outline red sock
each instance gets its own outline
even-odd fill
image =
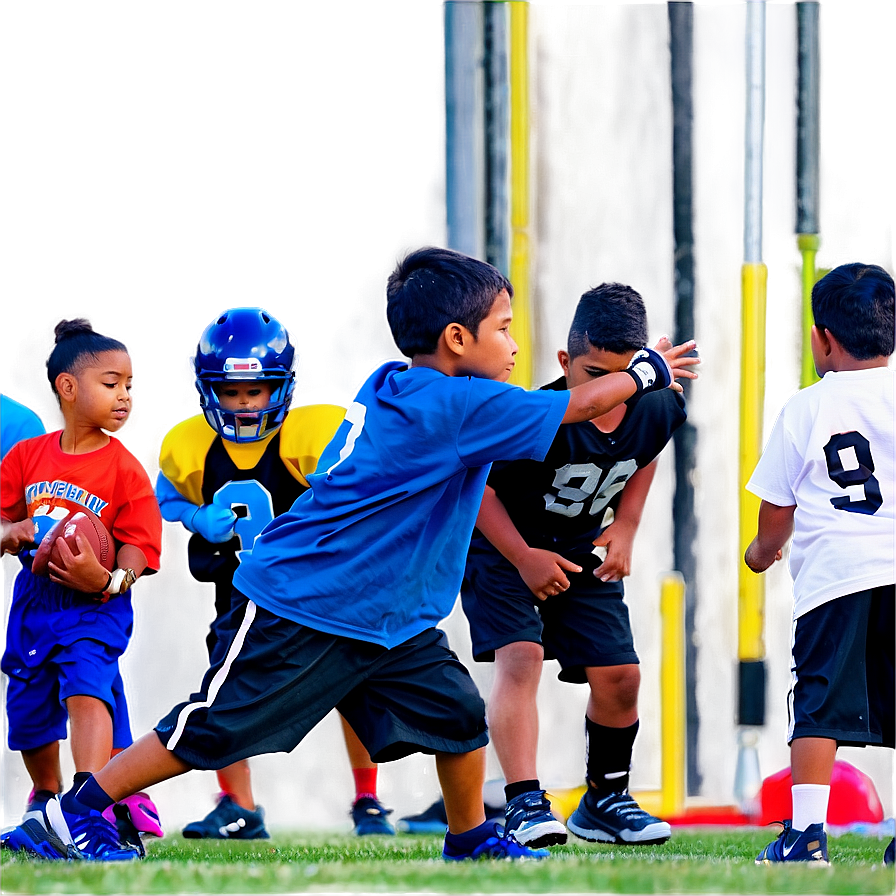
[[[378,766],[370,768],[356,768],[352,769],[355,785],[356,794],[355,801],[363,797],[377,798],[377,778]]]

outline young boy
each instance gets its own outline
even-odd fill
[[[679,386],[662,354],[644,348],[631,368],[566,392],[527,392],[506,383],[518,349],[510,334],[512,286],[493,266],[448,250],[428,248],[411,253],[388,278],[386,315],[399,348],[412,363],[386,362],[366,380],[310,480],[311,488],[260,534],[235,574],[232,608],[217,626],[221,644],[199,692],[172,710],[157,726],[82,787],[48,803],[54,835],[71,845],[74,831],[83,832],[81,852],[89,854],[92,834],[102,825],[101,811],[117,796],[199,767],[219,767],[265,751],[291,751],[334,706],[344,715],[376,761],[389,761],[415,752],[434,753],[449,822],[442,855],[447,859],[540,857],[485,821],[483,802],[485,725],[484,705],[471,678],[436,627],[450,611],[460,587],[465,557],[491,461],[544,456],[560,424],[598,417],[639,391]]]
[[[630,572],[632,546],[660,452],[686,417],[682,396],[670,390],[639,394],[596,418],[561,426],[544,460],[521,460],[493,465],[467,560],[461,603],[470,624],[474,659],[497,663],[488,712],[490,734],[506,780],[506,831],[532,847],[566,842],[566,827],[553,816],[536,772],[538,725],[536,698],[544,657],[559,659],[561,680],[590,684],[590,694],[585,715],[587,792],[566,824],[575,835],[590,841],[643,844],[664,842],[671,834],[669,825],[643,811],[628,794],[629,771],[638,722],[639,669],[621,580]],[[642,297],[629,286],[607,282],[581,296],[570,330],[567,350],[557,352],[564,376],[543,388],[553,391],[572,389],[625,369],[647,338],[647,319]],[[697,364],[694,357],[680,359],[679,364]]]
[[[792,681],[788,699],[793,815],[777,839],[762,850],[756,864],[799,861],[828,865],[827,839],[824,831],[832,772],[838,745],[894,747],[894,536],[896,529],[894,473],[894,383],[896,376],[886,365],[894,349],[894,284],[891,276],[879,266],[855,263],[839,266],[813,286],[811,348],[821,381],[795,394],[783,407],[747,488],[761,499],[757,534],[745,552],[745,564],[759,574],[782,557],[782,549],[791,535],[790,568],[794,583],[792,646]],[[892,863],[894,844],[891,840],[885,856]]]
[[[182,523],[192,534],[188,547],[190,572],[199,581],[214,583],[216,619],[228,613],[240,552],[250,550],[256,536],[277,514],[286,512],[298,496],[308,489],[308,478],[343,419],[345,410],[328,404],[289,409],[295,382],[295,351],[284,324],[262,308],[246,307],[224,310],[203,330],[193,360],[202,413],[175,426],[162,441],[156,491],[164,519]],[[263,809],[255,803],[247,758],[217,771],[220,795],[216,805],[206,817],[183,828],[186,838],[241,839],[268,838]],[[356,834],[395,834],[376,792],[377,767],[343,718],[342,722],[356,789],[351,811]],[[206,640],[210,657],[218,641],[214,623]]]

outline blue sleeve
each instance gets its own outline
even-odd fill
[[[2,394],[0,406],[0,461],[6,455],[13,445],[20,441],[44,434],[45,429],[38,415],[29,408]]]
[[[156,480],[155,493],[163,518],[171,522],[180,522],[190,531],[195,531],[189,524],[197,511],[198,507],[181,495],[170,481],[160,472]]]
[[[542,390],[527,392],[521,388],[487,380],[472,379],[466,407],[457,436],[457,451],[463,462],[471,467],[501,460],[531,459],[541,461],[546,456],[568,407],[570,392]]]

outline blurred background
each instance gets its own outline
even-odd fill
[[[346,406],[373,367],[398,355],[386,325],[384,286],[397,258],[422,244],[450,245],[486,257],[486,233],[461,229],[464,196],[480,202],[478,165],[500,137],[471,135],[470,169],[457,153],[457,106],[445,102],[457,58],[473,59],[475,101],[484,57],[466,32],[445,29],[476,8],[522,5],[428,0],[303,4],[281,1],[48,2],[6,5],[0,15],[0,115],[0,277],[4,314],[0,338],[1,391],[37,411],[49,431],[62,425],[44,370],[58,320],[80,316],[128,345],[134,365],[134,413],[119,436],[155,480],[160,442],[172,425],[200,411],[190,363],[201,330],[222,309],[239,305],[262,305],[288,326],[300,358],[293,405],[324,402]],[[738,604],[741,551],[738,539],[742,270],[744,266],[748,7],[761,2],[554,2],[533,0],[525,5],[525,172],[526,190],[523,273],[532,386],[553,380],[576,300],[587,288],[612,279],[632,284],[646,299],[652,340],[666,334],[697,338],[704,365],[688,397],[694,466],[685,474],[694,509],[685,531],[672,519],[678,476],[672,445],[664,452],[635,548],[634,571],[626,586],[642,667],[641,731],[635,750],[632,790],[660,787],[660,579],[677,562],[676,536],[689,544],[686,782],[689,803],[734,804],[740,730]],[[896,6],[863,0],[823,0],[818,6],[819,122],[818,202],[819,268],[860,260],[894,270],[893,71],[890,40],[896,25]],[[780,406],[800,386],[802,264],[797,238],[798,3],[763,1],[765,62],[759,260],[767,269],[764,396],[755,426],[766,436]],[[137,586],[135,634],[123,662],[135,738],[196,687],[206,666],[204,637],[213,613],[213,594],[187,574],[185,529],[166,523],[162,570]],[[254,789],[271,829],[309,827],[347,831],[353,788],[338,721],[332,714],[291,754],[253,759]],[[791,581],[784,563],[765,575],[764,633],[765,709],[755,753],[763,777],[788,766],[785,699],[789,680]],[[582,784],[585,687],[557,682],[555,664],[547,663],[541,693],[540,776],[549,789]],[[675,222],[681,198],[681,156],[673,163],[673,20],[690,19],[688,242]],[[397,817],[421,811],[439,794],[432,757],[415,756],[381,767],[378,792]],[[150,790],[170,834],[207,813],[217,792],[213,773],[197,771]],[[30,787],[20,756],[5,749],[2,758],[2,825],[17,823]],[[892,752],[851,749],[839,754],[872,776],[889,817],[894,813]],[[692,333],[680,331],[681,252],[689,254]],[[455,650],[469,660],[467,625],[458,610],[444,623]],[[5,608],[18,561],[3,557]],[[487,699],[491,669],[477,664],[472,671]],[[501,776],[491,753],[488,777]]]

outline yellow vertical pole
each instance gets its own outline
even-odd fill
[[[667,817],[680,814],[684,807],[686,792],[686,718],[685,695],[685,583],[681,573],[671,572],[662,579],[660,608],[662,621],[661,678],[661,779],[660,814]]]
[[[819,380],[812,355],[810,333],[814,322],[811,307],[811,293],[818,276],[816,265],[816,258],[820,243],[818,233],[802,233],[797,235],[798,246],[802,259],[802,301],[801,305],[802,317],[802,340],[800,386],[803,389]]]
[[[765,371],[765,335],[767,268],[761,261],[742,265],[742,320],[739,479],[740,511],[739,530],[739,558],[743,555],[755,532],[760,500],[745,488],[761,454]],[[750,572],[742,561],[738,563],[738,655],[741,662],[763,660],[765,656],[764,631],[764,578]]]
[[[530,232],[529,88],[528,57],[528,0],[512,0],[508,3],[510,16],[510,192],[510,214],[511,236],[509,278],[514,287],[512,335],[520,347],[511,381],[527,389],[532,387],[534,366],[533,325],[531,285]]]

